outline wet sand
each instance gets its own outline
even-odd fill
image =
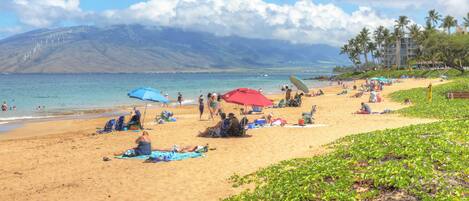
[[[216,150],[208,152],[204,158],[191,159],[164,163],[149,164],[139,160],[125,160],[113,159],[104,163],[103,157],[112,157],[113,153],[123,151],[134,146],[133,141],[140,133],[130,131],[126,132],[117,132],[101,135],[95,135],[96,128],[103,126],[108,118],[67,120],[31,123],[22,127],[0,135],[0,200],[186,200],[216,200],[238,193],[241,189],[233,188],[228,180],[233,174],[247,174],[280,161],[293,158],[310,156],[323,153],[321,146],[348,135],[381,129],[401,127],[406,125],[430,122],[435,120],[402,117],[396,114],[376,115],[356,115],[352,113],[360,108],[360,102],[368,100],[367,94],[360,98],[349,98],[355,91],[343,96],[336,96],[342,90],[337,86],[324,88],[326,95],[317,97],[304,97],[302,108],[265,109],[266,113],[272,112],[274,116],[284,118],[290,123],[296,123],[303,112],[308,112],[313,104],[318,105],[318,111],[315,116],[317,124],[324,124],[328,126],[313,128],[285,128],[279,127],[248,130],[250,137],[238,138],[205,138],[197,137],[198,132],[217,123],[209,120],[199,121],[197,106],[188,106],[171,108],[178,120],[177,122],[158,125],[147,125],[152,141],[153,148],[168,148],[175,144],[182,145],[203,145],[207,143]],[[369,103],[373,111],[394,110],[404,107],[401,103],[391,102],[385,95],[397,90],[428,86],[430,81],[436,84],[441,83],[436,80],[426,80],[409,80],[386,87],[383,93],[385,98],[383,103]],[[225,111],[237,113],[235,105],[223,103]],[[153,117],[164,109],[156,108],[147,113],[147,119]],[[248,115],[248,119],[252,120],[259,116]],[[270,97],[276,100],[282,98],[277,95]],[[203,115],[206,120],[208,114]]]

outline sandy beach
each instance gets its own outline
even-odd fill
[[[376,115],[356,115],[352,113],[360,108],[360,102],[367,102],[368,98],[367,94],[360,98],[350,98],[354,91],[342,96],[335,95],[342,90],[336,86],[324,88],[326,95],[317,97],[305,97],[301,108],[266,109],[265,112],[272,112],[274,116],[284,118],[291,124],[296,123],[302,112],[309,112],[312,105],[317,105],[316,122],[327,126],[314,128],[289,128],[279,127],[248,130],[250,137],[238,138],[205,138],[197,137],[198,132],[214,125],[215,121],[199,121],[198,110],[195,106],[186,106],[179,108],[169,108],[176,114],[177,122],[158,125],[147,125],[152,141],[153,148],[168,148],[175,144],[182,145],[203,145],[208,143],[215,150],[207,152],[205,157],[165,163],[144,163],[140,160],[123,160],[115,159],[105,162],[102,157],[112,157],[115,152],[123,151],[134,146],[133,140],[141,133],[131,132],[116,132],[100,135],[94,134],[97,127],[102,127],[108,118],[55,121],[32,123],[0,135],[0,200],[181,200],[217,200],[238,193],[241,189],[233,188],[228,179],[234,174],[244,175],[283,160],[320,154],[324,152],[321,146],[344,136],[363,132],[429,122],[435,120],[402,117],[396,114]],[[431,81],[434,85],[442,83],[437,80],[421,79],[416,80],[410,79],[384,88],[384,102],[369,104],[374,111],[394,110],[404,107],[404,104],[392,102],[385,96],[393,91],[427,86]],[[239,114],[235,105],[223,103],[223,108],[228,112]],[[163,110],[159,107],[147,113],[148,120]],[[248,115],[248,119],[252,120],[260,116]],[[282,96],[276,95],[272,99],[279,100]],[[206,120],[208,114],[203,115]]]

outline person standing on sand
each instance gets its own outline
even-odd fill
[[[178,94],[177,100],[179,104],[180,108],[182,105],[183,97],[181,93],[179,91]]]
[[[8,110],[8,106],[5,100],[1,106],[1,110],[4,112],[6,112]]]
[[[198,100],[199,104],[199,111],[200,115],[199,116],[199,120],[202,120],[202,116],[204,112],[204,100],[203,95],[200,95]]]
[[[213,121],[214,118],[213,117],[215,114],[215,116],[218,115],[219,104],[217,100],[217,94],[213,93],[210,99],[209,109],[210,111],[210,117]]]
[[[291,95],[292,91],[288,86],[284,87],[286,88],[286,91],[285,98],[287,102],[291,99]]]

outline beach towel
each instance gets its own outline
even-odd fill
[[[190,158],[196,158],[204,156],[203,153],[191,152],[181,153],[173,152],[153,151],[152,151],[151,155],[144,155],[132,157],[118,156],[116,156],[116,158],[121,159],[140,159],[142,160],[153,159],[156,161],[173,161],[182,160]]]
[[[283,127],[288,128],[314,128],[321,127],[325,127],[328,125],[322,124],[314,124],[310,125],[312,124],[303,126],[297,125],[286,125]]]

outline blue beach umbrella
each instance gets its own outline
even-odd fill
[[[153,88],[147,87],[142,87],[140,88],[135,89],[128,93],[128,96],[131,98],[135,98],[144,101],[160,102],[167,103],[170,101],[162,95],[161,95],[160,91]],[[147,106],[147,103],[145,106],[145,109],[143,117],[142,125],[142,127],[145,119],[145,118]]]

